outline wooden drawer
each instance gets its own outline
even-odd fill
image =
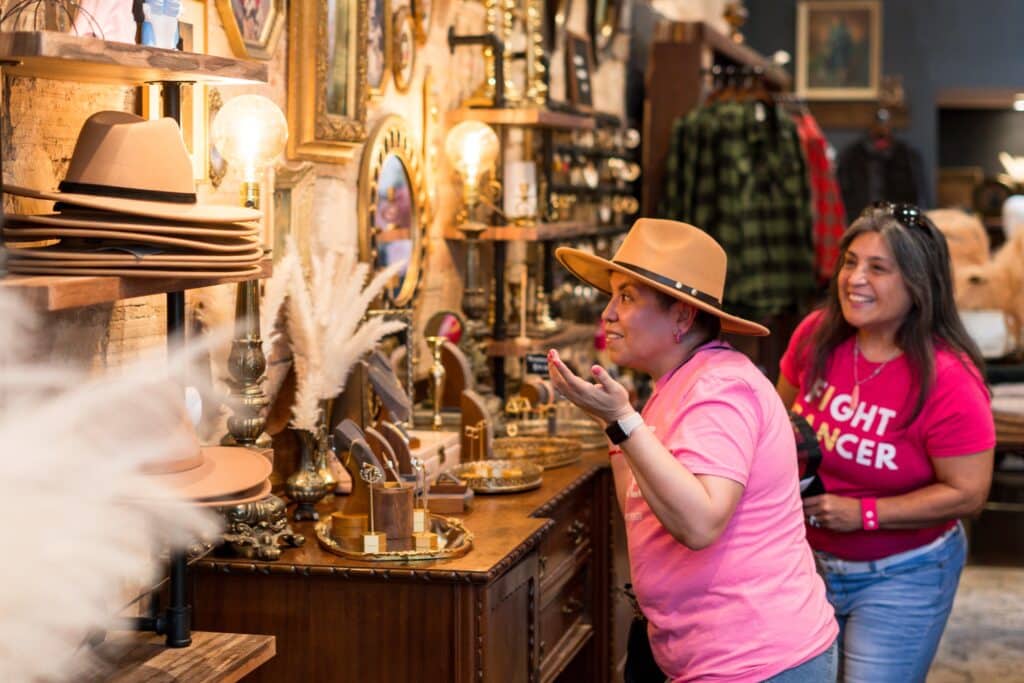
[[[551,511],[543,514],[554,519],[555,525],[540,543],[539,555],[541,590],[542,595],[548,591],[555,590],[581,565],[583,557],[591,552],[595,518],[592,500],[593,486],[585,486],[561,502]]]
[[[561,672],[593,635],[591,563],[587,560],[580,570],[569,578],[557,592],[542,596],[539,624],[540,639],[539,650],[541,665],[540,679],[542,683],[551,680]]]

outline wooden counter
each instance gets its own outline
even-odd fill
[[[613,554],[626,552],[622,542],[612,543],[613,518],[618,516],[606,454],[590,453],[581,463],[545,472],[542,488],[519,494],[476,497],[471,511],[462,518],[474,538],[474,549],[459,559],[406,563],[374,563],[351,560],[326,552],[318,545],[310,522],[292,525],[308,538],[305,547],[285,551],[278,562],[259,563],[236,559],[201,561],[192,573],[194,588],[194,624],[197,629],[264,633],[276,636],[278,656],[246,680],[505,682],[563,680],[586,681],[612,680],[612,632],[624,639],[625,624],[613,628],[612,587],[624,579],[614,577]],[[322,506],[323,514],[333,509],[333,501]]]

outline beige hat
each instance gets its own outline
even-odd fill
[[[75,267],[104,266],[182,267],[233,268],[253,265],[259,261],[263,254],[262,248],[256,244],[249,252],[218,254],[208,254],[180,251],[159,251],[155,253],[133,253],[131,249],[132,245],[120,248],[115,245],[97,249],[65,247],[63,245],[38,248],[8,248],[7,255],[9,261],[23,260],[27,262],[47,263],[51,265],[63,265]]]
[[[259,275],[263,271],[259,265],[247,266],[238,269],[225,267],[214,270],[183,270],[179,268],[123,267],[75,267],[50,265],[44,262],[37,265],[28,261],[7,261],[6,266],[8,272],[15,274],[35,275],[84,276],[110,276],[140,278],[164,278],[205,280],[227,278],[248,279]]]
[[[261,232],[257,223],[218,223],[212,224],[194,223],[177,223],[116,213],[86,210],[78,211],[68,208],[59,213],[39,214],[5,214],[4,219],[5,227],[33,228],[40,229],[46,227],[70,229],[117,231],[200,237],[225,237],[258,236]]]
[[[178,496],[206,506],[232,505],[259,499],[270,492],[269,477],[273,468],[270,460],[258,451],[243,447],[201,446],[182,403],[182,412],[178,430],[170,436],[171,443],[182,444],[179,452],[159,461],[147,463],[141,467],[143,473],[165,488],[175,491]]]
[[[17,195],[59,202],[69,205],[183,222],[231,223],[260,220],[260,212],[245,207],[199,204],[196,197],[192,165],[177,123],[171,119],[147,120],[130,113],[118,111],[102,111],[90,116],[82,127],[64,180],[57,191],[43,191],[4,183],[3,191]]]
[[[636,279],[647,285],[720,318],[723,331],[742,335],[765,336],[770,331],[761,325],[727,313],[721,308],[727,269],[727,254],[714,239],[698,228],[685,223],[667,220],[641,218],[635,222],[611,261],[577,249],[561,247],[555,251],[556,258],[574,275],[605,293],[611,293],[610,274],[616,271]]]

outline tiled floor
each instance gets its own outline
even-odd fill
[[[1024,683],[1024,568],[968,566],[964,571],[951,616],[937,654],[926,683]]]

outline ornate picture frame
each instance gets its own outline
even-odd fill
[[[237,57],[244,58],[267,60],[271,59],[284,26],[287,9],[287,0],[214,0],[232,51]]]
[[[414,140],[404,119],[396,115],[388,115],[375,126],[364,147],[358,183],[359,251],[360,260],[370,262],[373,269],[380,269],[401,258],[408,258],[406,269],[394,285],[385,289],[384,298],[391,307],[401,308],[410,306],[422,277],[426,251],[426,202],[419,142]]]
[[[365,43],[365,49],[367,65],[366,85],[368,94],[373,97],[378,97],[383,95],[386,89],[391,69],[390,59],[391,53],[392,29],[391,0],[364,0],[368,3],[366,23],[367,29],[367,39]]]
[[[797,7],[796,92],[808,100],[875,100],[879,94],[881,63],[881,5],[879,0],[802,0]]]
[[[358,145],[366,138],[367,86],[367,37],[369,0],[306,0],[290,4],[287,94],[289,133],[288,158],[328,162],[342,162],[352,158]]]
[[[391,52],[389,58],[390,65],[396,90],[401,93],[407,92],[411,84],[415,70],[417,53],[416,36],[414,19],[408,7],[403,6],[394,12],[392,19],[392,37],[390,43]]]

